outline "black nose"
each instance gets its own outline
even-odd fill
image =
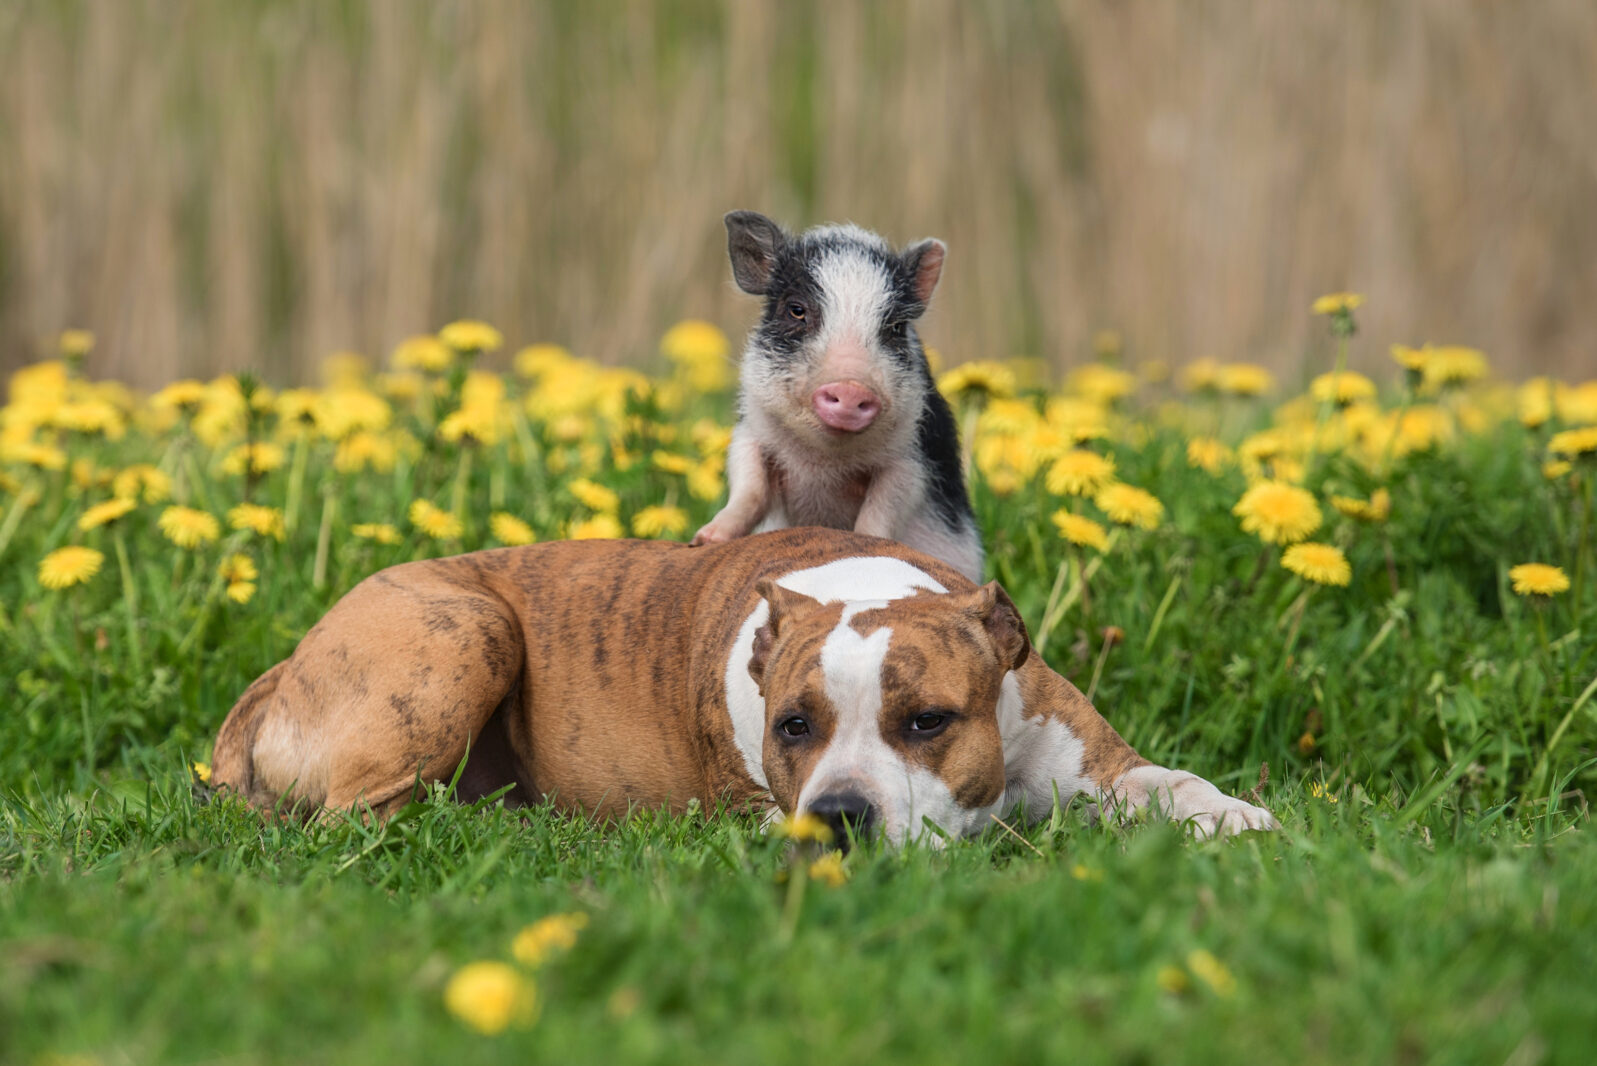
[[[851,830],[855,839],[863,841],[869,838],[875,826],[875,812],[868,800],[858,792],[847,791],[824,794],[809,805],[809,813],[823,821],[832,831],[834,844],[845,851],[849,848]]]

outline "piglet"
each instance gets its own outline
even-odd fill
[[[724,542],[747,534],[801,525],[829,526],[892,539],[942,559],[974,581],[982,581],[983,550],[963,478],[956,422],[946,401],[935,387],[915,326],[938,283],[947,248],[929,238],[896,253],[883,238],[852,225],[816,227],[794,237],[760,213],[738,210],[725,216],[733,277],[744,292],[765,297],[763,316],[748,338],[742,361],[738,418],[728,453],[729,501],[695,536],[693,545]]]

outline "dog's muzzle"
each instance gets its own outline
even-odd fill
[[[869,839],[877,828],[876,811],[866,797],[856,791],[839,791],[820,795],[809,805],[808,812],[823,822],[832,832],[833,843],[841,850],[847,851],[853,839],[862,842]]]

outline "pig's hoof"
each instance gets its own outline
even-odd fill
[[[691,542],[691,546],[701,546],[725,543],[735,539],[735,535],[713,522],[703,527],[696,533]]]

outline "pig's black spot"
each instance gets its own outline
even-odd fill
[[[974,527],[974,516],[962,474],[957,424],[947,401],[935,387],[928,387],[926,401],[918,426],[918,445],[925,458],[929,477],[929,500],[934,512],[954,530]],[[929,369],[924,371],[929,384],[930,378]]]

